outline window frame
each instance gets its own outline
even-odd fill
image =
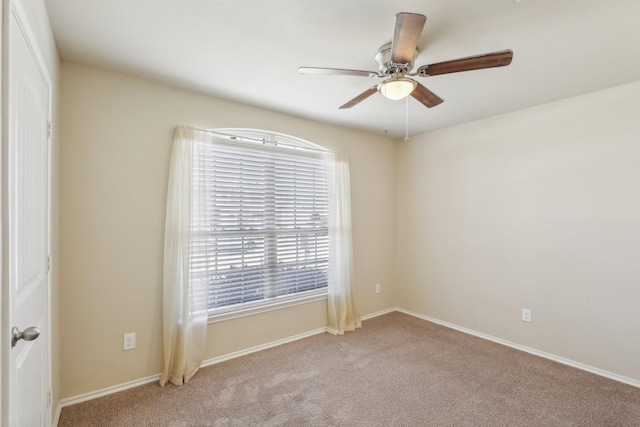
[[[249,143],[262,144],[258,150],[273,150],[278,153],[284,150],[290,154],[300,153],[304,157],[319,157],[332,154],[332,151],[311,142],[285,134],[257,129],[235,128],[206,129],[229,142],[218,142],[222,144],[228,144],[232,146],[238,143]],[[289,295],[274,297],[253,302],[242,303],[219,308],[208,311],[208,323],[213,323],[253,315],[303,304],[307,304],[327,299],[328,286],[321,289],[311,290]],[[248,144],[244,147],[251,147]]]

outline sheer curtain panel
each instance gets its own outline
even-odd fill
[[[352,331],[361,326],[360,318],[356,311],[353,299],[353,260],[350,189],[350,176],[348,163],[345,155],[338,153],[328,154],[329,182],[329,257],[328,280],[328,332],[341,336],[346,331]]]
[[[194,153],[202,148],[211,136],[205,132],[185,127],[179,127],[175,130],[171,156],[167,200],[164,257],[163,325],[164,329],[164,369],[159,383],[163,386],[168,382],[178,385],[188,382],[198,370],[202,361],[207,331],[208,309],[208,285],[206,277],[199,277],[191,273],[189,268],[192,255],[192,234],[195,228],[191,220],[193,211],[198,212],[204,210],[205,203],[203,192],[194,187],[193,170]]]

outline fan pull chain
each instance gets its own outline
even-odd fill
[[[384,102],[384,133],[387,134],[388,132],[388,104],[389,100],[385,97]]]
[[[409,116],[408,118],[409,112],[409,96],[405,97],[405,135],[404,139],[405,141],[409,140],[408,130],[409,124]]]

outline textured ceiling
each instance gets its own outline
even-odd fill
[[[378,71],[373,58],[378,47],[391,40],[396,12],[416,12],[428,16],[420,42],[416,66],[510,48],[515,53],[511,66],[417,79],[446,101],[429,110],[413,99],[408,100],[409,134],[416,134],[630,82],[640,79],[640,1],[636,0],[447,0],[319,0],[239,0],[45,0],[61,59],[133,75],[216,96],[316,120],[365,130],[394,137],[404,137],[406,101],[388,101],[377,93],[348,111],[337,108],[380,80],[376,78],[302,75],[296,73],[299,66],[331,67]]]

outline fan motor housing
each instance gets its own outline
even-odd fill
[[[379,72],[384,75],[400,72],[406,72],[411,70],[418,55],[418,49],[416,48],[411,62],[407,64],[396,64],[391,60],[392,48],[392,44],[390,41],[379,48],[375,56],[375,60],[378,65]]]

